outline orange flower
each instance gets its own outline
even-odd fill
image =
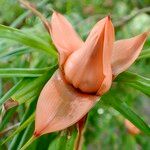
[[[147,37],[148,33],[144,33],[130,39],[127,39],[114,42],[115,41],[114,34],[114,29],[113,25],[109,16],[99,21],[93,28],[84,43],[81,38],[80,38],[71,25],[64,16],[59,13],[54,11],[50,22],[44,19],[35,9],[28,5],[28,7],[38,15],[39,15],[50,34],[52,38],[53,42],[57,49],[59,54],[59,68],[54,74],[44,87],[39,97],[36,110],[35,127],[35,131],[34,135],[39,136],[43,134],[61,130],[66,128],[76,123],[87,114],[90,110],[100,98],[100,96],[107,92],[110,88],[112,83],[112,77],[114,78],[120,73],[126,70],[133,63],[140,53],[140,52]]]
[[[114,43],[114,28],[109,16],[99,21],[93,28],[85,42],[82,41],[74,30],[70,23],[60,14],[58,12],[54,12],[52,16],[49,28],[50,33],[53,41],[59,53],[60,60],[59,69],[55,72],[53,76],[47,83],[43,89],[41,93],[37,104],[35,124],[35,135],[37,136],[43,134],[52,132],[64,129],[76,123],[89,112],[89,111],[99,99],[99,96],[103,94],[108,91],[112,83],[112,76],[116,76],[120,73],[127,69],[135,60],[138,56],[142,48],[147,36],[147,33],[144,33],[133,38],[124,40],[121,40]]]

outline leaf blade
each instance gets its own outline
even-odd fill
[[[6,78],[7,77],[38,77],[42,75],[51,69],[51,67],[46,67],[48,68],[38,68],[40,69],[34,68],[4,68],[0,69],[0,77]]]
[[[131,86],[136,89],[139,90],[145,94],[149,96],[150,96],[150,79],[134,73],[130,72],[125,72],[121,74],[120,74],[115,81],[117,82],[124,83]]]
[[[19,42],[25,45],[41,51],[41,50],[55,57],[57,56],[56,51],[55,52],[51,45],[42,40],[41,38],[33,36],[34,35],[29,35],[20,30],[10,27],[2,25],[0,25],[0,38],[4,38],[13,40],[17,42]]]
[[[132,110],[130,108],[126,103],[122,101],[117,97],[114,95],[112,91],[108,93],[102,97],[102,103],[107,106],[111,106],[112,107],[119,112],[126,118],[131,122],[144,133],[150,135],[150,127],[145,123],[143,119],[139,116]]]
[[[10,140],[17,134],[22,131],[22,130],[28,126],[28,124],[34,121],[34,118],[35,114],[33,113],[30,117],[17,128],[13,133],[4,140],[1,144],[2,145],[9,141]]]
[[[47,81],[52,75],[57,68],[57,66],[53,66],[55,67],[51,67],[51,68],[48,72],[41,76],[37,78],[26,78],[23,80],[23,84],[20,87],[20,88],[10,97],[14,100],[18,102],[18,104],[23,104],[21,103],[32,101],[36,99],[39,95],[39,94],[42,89],[44,85]]]

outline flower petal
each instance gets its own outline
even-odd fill
[[[47,83],[43,89],[41,93],[38,101],[36,110],[35,127],[35,131],[34,136],[39,136],[43,134],[61,130],[66,128],[74,124],[79,121],[82,117],[86,115],[87,113],[94,105],[99,98],[98,96],[84,94],[75,89],[70,85],[67,83],[63,76],[63,75],[60,70],[57,70],[52,77]]]
[[[112,68],[113,76],[115,77],[122,72],[129,68],[130,66],[136,59],[139,55],[143,47],[144,43],[145,42],[148,35],[148,33],[146,32],[144,33],[129,39],[121,40],[115,42],[113,51],[112,56]]]
[[[64,66],[66,79],[71,83],[77,88],[84,92],[96,93],[99,89],[104,79],[107,78],[106,82],[104,84],[106,85],[107,82],[109,82],[108,86],[109,85],[110,85],[112,81],[111,64],[111,51],[113,46],[114,38],[114,34],[113,27],[112,25],[109,17],[106,17],[97,23],[92,30],[89,35],[86,41],[79,50],[76,51],[71,54],[68,58]],[[103,88],[107,88],[108,90],[108,87],[107,87],[103,85]]]
[[[104,39],[103,52],[103,73],[105,77],[97,93],[98,95],[102,95],[110,89],[112,82],[112,76],[111,63],[111,59],[113,47],[113,44],[115,40],[114,26],[113,25],[109,18],[107,19],[109,19],[106,24],[105,27]]]
[[[50,31],[54,44],[56,47],[60,55],[60,64],[62,65],[65,61],[68,55],[70,54],[77,49],[79,49],[83,43],[83,42],[71,25],[64,16],[59,13],[55,11],[54,12],[51,19],[51,27]]]

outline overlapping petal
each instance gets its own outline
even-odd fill
[[[51,26],[50,31],[52,39],[60,55],[60,64],[62,65],[65,61],[68,55],[72,53],[74,51],[80,48],[83,43],[82,39],[81,39],[73,28],[72,26],[67,20],[64,16],[59,13],[55,11],[54,11],[50,22]]]
[[[96,93],[101,86],[101,84],[106,77],[108,79],[105,83],[105,85],[109,85],[109,88],[112,80],[111,77],[112,76],[111,69],[111,53],[113,45],[114,39],[114,30],[111,22],[109,17],[106,17],[100,21],[94,26],[87,39],[80,49],[72,53],[67,60],[64,67],[65,72],[65,76],[68,81],[73,84],[73,86],[80,89],[81,91],[91,93]],[[106,82],[110,83],[106,84]],[[103,87],[104,88],[104,84]]]
[[[62,72],[59,70],[57,70],[52,77],[47,83],[43,89],[41,93],[38,101],[36,110],[35,127],[35,136],[39,136],[43,134],[61,130],[66,128],[74,124],[79,121],[82,117],[86,115],[87,113],[94,105],[99,98],[98,96],[82,93],[74,88],[69,84],[66,81],[63,76]]]
[[[77,147],[80,147],[81,138],[83,130],[85,118],[82,119],[89,111],[99,99],[99,95],[100,96],[109,90],[112,82],[112,75],[115,77],[120,73],[124,71],[133,63],[140,53],[148,34],[149,33],[144,33],[135,37],[128,39],[118,41],[114,43],[114,29],[109,16],[101,20],[94,26],[85,42],[80,38],[71,25],[64,16],[59,13],[54,11],[50,22],[29,3],[24,1],[20,0],[24,6],[28,8],[38,16],[39,16],[46,28],[50,33],[54,44],[58,50],[60,59],[59,61],[60,67],[54,74],[44,87],[39,97],[36,110],[35,129],[34,136],[39,136],[43,134],[61,130],[66,128],[78,122],[79,137],[77,140]]]
[[[121,40],[117,41],[114,43],[114,47],[112,55],[112,68],[113,76],[115,77],[122,72],[129,68],[130,66],[136,59],[139,55],[142,49],[146,39],[148,35],[148,33],[146,32],[144,33],[129,39]]]
[[[103,73],[105,77],[97,93],[98,95],[102,95],[110,89],[112,82],[112,77],[111,60],[113,47],[115,39],[114,27],[109,17],[108,16],[108,21],[106,22],[104,35],[105,39],[104,37],[103,52],[103,59],[102,57],[103,65]]]

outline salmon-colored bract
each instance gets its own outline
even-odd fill
[[[41,91],[37,105],[36,111],[35,126],[35,130],[34,135],[39,136],[43,134],[61,130],[66,128],[78,122],[83,118],[100,98],[100,96],[107,92],[110,88],[113,80],[117,75],[129,68],[139,55],[145,42],[148,35],[148,32],[139,35],[129,39],[121,40],[115,42],[114,28],[112,23],[110,17],[108,16],[98,22],[93,28],[85,41],[83,41],[75,31],[72,26],[63,15],[55,11],[53,13],[50,22],[42,17],[37,11],[28,4],[23,4],[30,9],[39,16],[49,32],[52,38],[54,44],[59,54],[59,68],[53,75],[49,80]]]
[[[95,103],[99,98],[98,96],[86,94],[81,92],[77,90],[71,85],[67,83],[61,71],[62,70],[57,70],[52,77],[47,83],[43,89],[40,95],[37,105],[36,113],[35,126],[35,134],[36,136],[47,133],[56,131],[64,129],[76,123],[76,120],[80,120],[94,105]]]
[[[72,27],[65,17],[57,12],[54,12],[50,23],[50,33],[53,41],[59,53],[60,63],[60,69],[53,76],[48,82],[43,89],[41,93],[38,101],[36,113],[35,128],[35,134],[39,135],[52,132],[61,130],[66,128],[78,122],[83,116],[87,114],[94,105],[101,95],[108,91],[112,83],[112,76],[116,77],[120,73],[126,70],[136,59],[139,55],[145,41],[148,33],[144,33],[138,36],[134,37],[130,39],[115,41],[114,34],[114,29],[113,25],[109,16],[99,21],[93,28],[90,33],[85,42],[82,41]]]

